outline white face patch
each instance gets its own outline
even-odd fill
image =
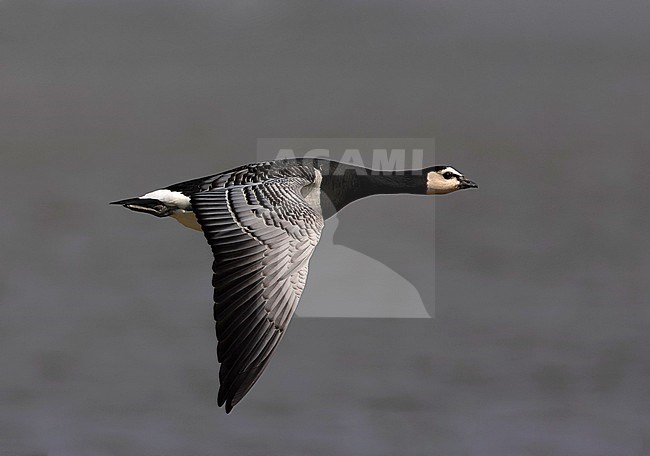
[[[441,175],[447,172],[449,172],[453,174],[458,177],[462,177],[462,174],[458,171],[452,167],[448,166],[439,172]]]
[[[427,194],[444,194],[452,192],[458,190],[458,178],[446,179],[436,171],[432,171],[427,173]],[[457,171],[450,167],[446,167],[442,172],[453,172],[457,173]]]
[[[161,189],[146,194],[140,197],[140,199],[156,199],[166,204],[178,207],[180,209],[187,209],[191,208],[190,199],[189,197],[180,192],[172,191],[165,189]]]

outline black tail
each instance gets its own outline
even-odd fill
[[[113,202],[109,204],[123,205],[122,206],[133,211],[147,213],[159,217],[164,217],[170,215],[174,209],[169,207],[162,202],[156,199],[129,198],[131,199],[127,199]]]

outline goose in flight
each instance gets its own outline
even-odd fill
[[[187,227],[202,231],[213,253],[214,318],[216,322],[217,358],[220,364],[218,406],[224,405],[227,413],[243,398],[261,375],[290,322],[306,283],[309,260],[319,240],[325,220],[356,200],[376,194],[443,194],[479,186],[451,166],[433,166],[421,170],[379,171],[323,159],[301,158],[254,163],[209,176],[175,184],[138,197],[112,202],[131,210],[161,217],[172,217]]]

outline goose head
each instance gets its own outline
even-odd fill
[[[436,166],[431,168],[427,169],[427,194],[447,194],[458,190],[470,188],[478,188],[478,184],[466,178],[462,173],[450,166]]]

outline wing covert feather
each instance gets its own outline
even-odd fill
[[[305,285],[309,260],[319,239],[323,224],[322,215],[308,205],[299,191],[313,182],[303,176],[269,180],[265,182],[221,188],[197,193],[191,196],[192,206],[213,253],[214,314],[217,339],[217,358],[220,363],[218,405],[225,404],[227,413],[244,397],[262,373],[289,324]]]

